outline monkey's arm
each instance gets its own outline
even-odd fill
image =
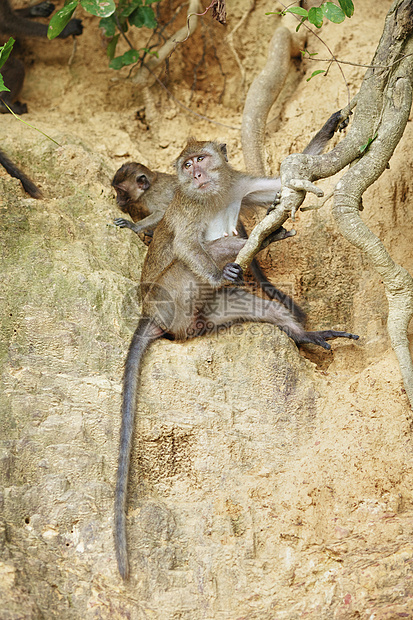
[[[245,193],[242,199],[242,207],[260,206],[267,207],[271,205],[275,196],[281,189],[281,181],[279,177],[272,178],[264,177],[245,177],[246,182],[248,178],[248,185],[244,188]],[[331,115],[322,128],[321,128],[303,151],[304,154],[315,155],[321,154],[324,150],[336,131],[341,130],[348,124],[348,116],[346,117],[340,109]]]
[[[143,219],[138,223],[134,223],[129,220],[122,218],[116,218],[114,221],[115,225],[121,228],[128,228],[137,234],[139,234],[147,230],[153,231],[159,223],[164,215],[164,211],[155,211],[155,212]]]
[[[242,269],[234,263],[227,262],[222,269],[216,264],[211,255],[206,249],[200,239],[184,235],[180,235],[174,238],[173,246],[174,252],[177,258],[183,262],[201,281],[215,288],[219,288],[227,281],[235,282],[242,281]],[[244,241],[237,238],[237,241]]]
[[[276,195],[281,190],[281,181],[279,177],[245,177],[245,187],[241,205],[243,207],[249,207],[256,206],[267,207],[272,204]]]
[[[181,260],[188,267],[204,282],[209,284],[215,288],[224,282],[222,272],[201,244],[196,240],[189,240],[181,237],[174,240],[174,252],[179,260]]]

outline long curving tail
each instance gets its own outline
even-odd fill
[[[1,149],[0,152],[0,163],[5,169],[9,175],[20,180],[25,191],[34,198],[40,198],[42,194],[39,188],[17,167],[5,154]]]
[[[141,318],[132,339],[126,359],[123,380],[122,420],[121,424],[119,453],[115,499],[115,526],[114,530],[116,554],[119,571],[123,579],[127,579],[129,575],[129,567],[126,536],[126,511],[128,478],[134,426],[140,368],[143,356],[146,350],[151,343],[162,335],[162,331],[151,319]]]

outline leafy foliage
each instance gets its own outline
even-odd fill
[[[334,23],[340,23],[344,21],[346,17],[350,18],[354,12],[354,5],[352,0],[338,0],[340,6],[331,2],[325,2],[319,7],[313,7],[308,11],[300,7],[293,6],[288,8],[281,12],[269,12],[265,15],[276,14],[282,14],[291,13],[301,17],[300,21],[296,29],[298,31],[302,24],[307,21],[319,29],[322,25],[325,18]]]
[[[7,60],[12,50],[15,41],[11,36],[8,41],[2,46],[0,46],[0,70]],[[11,91],[5,86],[2,75],[0,73],[0,92]]]
[[[111,39],[107,48],[107,54],[110,60],[109,66],[117,70],[124,66],[136,63],[140,57],[140,52],[148,53],[150,51],[145,48],[138,50],[132,48],[126,52],[121,56],[115,57],[116,47],[121,33],[126,33],[130,26],[140,28],[145,27],[154,30],[157,26],[157,20],[153,9],[150,5],[160,0],[120,0],[115,12],[109,16],[101,20],[99,25],[103,29],[105,36]]]
[[[117,70],[124,66],[135,64],[141,56],[141,52],[148,53],[155,53],[144,48],[140,50],[132,48],[122,55],[115,57],[116,49],[120,36],[128,31],[129,27],[155,29],[157,25],[156,16],[151,5],[160,0],[119,0],[117,4],[112,0],[65,0],[65,5],[52,18],[49,25],[48,34],[49,39],[56,38],[68,23],[78,5],[91,14],[101,18],[99,25],[108,39],[107,54],[110,60],[109,66]]]

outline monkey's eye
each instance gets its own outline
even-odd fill
[[[191,166],[192,165],[190,161],[188,161],[184,163],[184,168],[189,169]]]
[[[197,160],[198,162],[203,161],[205,158],[205,156],[203,155],[199,156],[198,155]]]

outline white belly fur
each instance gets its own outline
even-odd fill
[[[236,228],[238,220],[240,208],[240,203],[237,202],[230,205],[223,211],[217,214],[210,222],[205,232],[205,236],[204,237],[205,241],[212,241],[227,236],[233,236],[236,232]]]

